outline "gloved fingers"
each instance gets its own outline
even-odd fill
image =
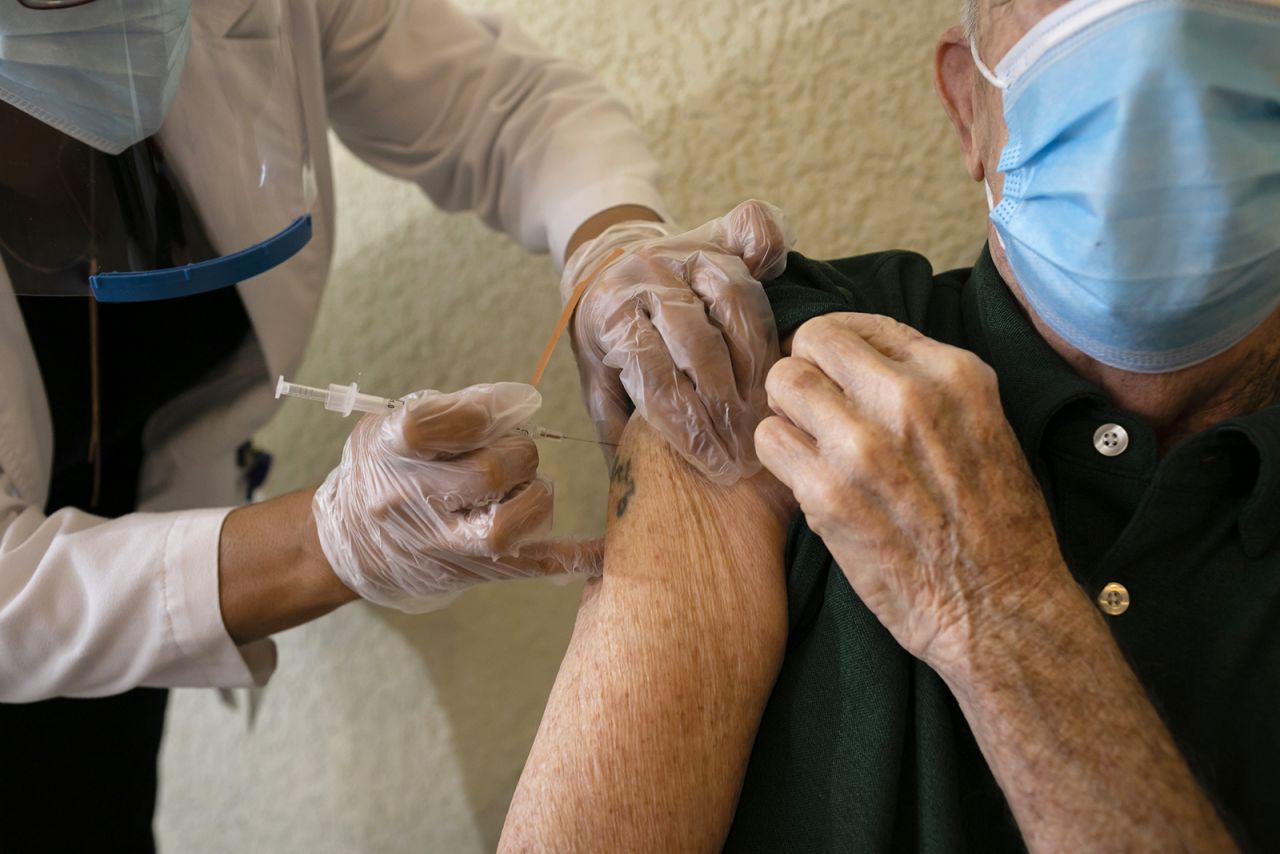
[[[467,508],[448,514],[442,520],[445,530],[440,539],[441,547],[461,557],[490,560],[515,554],[523,544],[544,539],[549,535],[553,522],[553,488],[548,480],[537,478],[514,489],[500,501]]]
[[[603,539],[582,540],[567,539],[537,541],[523,545],[518,553],[490,559],[457,557],[447,557],[442,563],[442,568],[452,577],[460,580],[459,588],[497,581],[537,578],[567,578],[575,576],[595,577],[602,574],[604,558]]]
[[[750,276],[743,261],[735,256],[718,256],[706,254],[700,263],[690,265],[688,280],[690,288],[702,301],[711,320],[722,334],[738,383],[739,396],[746,400],[763,396],[765,378],[770,367],[779,356],[777,329],[772,310],[762,286]]]
[[[743,474],[753,474],[755,461],[753,434],[756,426],[767,413],[765,382],[768,372],[779,356],[776,326],[771,308],[760,284],[750,277],[742,260],[735,256],[717,256],[704,253],[703,263],[691,264],[688,280],[692,290],[702,299],[711,322],[720,330],[728,352],[740,405],[730,409],[730,444],[736,458],[747,466]]]
[[[539,461],[536,445],[526,436],[513,434],[496,440],[491,447],[446,459],[427,461],[391,457],[354,467],[347,473],[352,498],[359,501],[359,513],[374,525],[405,531],[408,537],[446,536],[448,527],[444,520],[449,515],[499,502],[520,486],[535,479]]]
[[[579,373],[585,406],[592,421],[597,437],[601,440],[607,463],[612,461],[614,452],[634,408],[622,385],[617,369],[606,366],[598,356],[591,355],[578,359]]]
[[[674,362],[665,342],[646,315],[638,314],[629,326],[626,345],[616,348],[606,356],[606,363],[619,367],[621,380],[643,418],[659,432],[674,449],[709,478],[723,480],[732,469],[732,462],[716,430],[711,426],[714,422],[692,381]]]
[[[715,433],[727,446],[737,423],[750,415],[747,405],[740,395],[729,345],[722,330],[709,314],[707,305],[685,282],[677,291],[646,294],[650,303],[649,314],[654,328],[658,331],[675,367],[690,380],[707,417],[701,428]],[[686,265],[690,270],[704,262],[698,260],[700,253]],[[664,388],[651,388],[653,396],[662,395]]]
[[[485,509],[485,517],[482,523],[473,516],[467,525],[480,534],[491,556],[516,554],[523,545],[548,538],[554,521],[554,492],[550,481],[539,478],[517,488],[500,502]]]
[[[417,594],[445,592],[503,578],[524,577],[532,572],[520,569],[532,564],[510,562],[525,544],[546,539],[553,523],[553,492],[549,482],[538,479],[517,486],[502,500],[450,511],[438,495],[419,502],[384,504],[372,515],[378,551],[362,560],[365,579]]]
[[[568,540],[539,542],[523,546],[515,560],[527,577],[579,576],[592,577],[602,575],[604,559],[604,545],[601,539],[582,540],[568,539]]]
[[[780,209],[769,203],[753,199],[741,203],[723,218],[724,244],[728,253],[740,257],[744,262],[753,279],[764,281],[775,277],[785,271],[786,257],[795,242],[795,232]]]
[[[428,459],[459,454],[485,447],[534,415],[541,406],[541,395],[531,386],[520,383],[499,383],[473,386],[451,393],[428,391],[409,396],[405,408],[387,418],[389,430],[397,428],[399,435],[391,437],[390,448],[406,456]]]
[[[518,487],[533,480],[537,475],[539,456],[536,444],[529,436],[513,433],[497,439],[488,447],[453,457],[420,463],[417,476],[421,478],[423,491],[427,490],[451,513],[500,501]]]
[[[596,275],[577,310],[572,328],[589,409],[602,437],[611,437],[630,407],[618,405],[612,380],[596,371],[596,362],[615,370],[636,408],[684,457],[712,479],[726,484],[755,471],[753,428],[764,413],[763,379],[776,354],[776,327],[757,280],[781,273],[794,236],[781,211],[765,202],[750,201],[692,231],[632,223],[614,226],[576,253],[561,283],[563,294],[571,293],[579,275],[621,246],[626,252]]]

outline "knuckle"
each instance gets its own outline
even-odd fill
[[[550,491],[543,483],[535,481],[522,490],[512,501],[499,505],[489,535],[489,542],[494,549],[501,553],[509,552],[545,527],[544,521],[549,518],[552,511],[552,497]]]
[[[507,467],[513,471],[524,472],[532,469],[536,469],[540,461],[540,455],[535,441],[522,433],[503,438],[495,448],[496,452],[507,462]]]
[[[793,490],[794,496],[805,514],[811,516],[820,512],[826,503],[828,492],[824,482],[816,478],[807,478],[798,482]]]
[[[770,370],[766,378],[765,389],[768,396],[772,398],[788,391],[793,387],[797,373],[800,368],[798,359],[791,357],[779,359]]]
[[[844,489],[834,481],[825,478],[804,484],[794,494],[811,527],[816,533],[829,527],[829,521],[835,514],[844,501]]]
[[[392,515],[391,509],[385,501],[376,501],[369,504],[365,509],[374,524],[380,526],[388,521]]]
[[[829,515],[843,503],[845,490],[841,485],[827,478],[822,482],[817,492],[818,503]]]
[[[493,520],[493,524],[483,533],[483,546],[486,553],[493,555],[503,555],[510,551],[513,539],[512,527],[510,521],[500,513]]]
[[[541,462],[540,453],[536,444],[532,439],[522,438],[523,464],[523,470],[530,473],[536,472],[539,467]]]
[[[859,334],[874,346],[886,352],[906,354],[931,341],[913,327],[886,315],[874,314],[857,316],[856,324]]]
[[[897,331],[898,323],[888,316],[881,314],[869,314],[867,322],[871,331],[878,333]]]
[[[995,369],[975,355],[970,353],[968,357],[972,365],[972,369],[975,381],[982,387],[990,391],[995,391],[998,387],[998,379]]]
[[[879,338],[900,334],[903,325],[888,316],[877,314],[869,314],[861,317],[858,322],[864,326],[869,336]]]
[[[892,317],[884,315],[876,315],[876,331],[889,335],[904,337],[912,341],[919,340],[924,340],[924,336],[915,328]]]
[[[760,421],[756,426],[753,436],[756,447],[766,446],[771,447],[775,445],[778,438],[778,431],[781,425],[781,419],[776,416],[769,416]]]
[[[818,368],[810,362],[802,358],[792,359],[795,363],[791,369],[790,384],[793,389],[802,394],[806,394],[813,391],[823,384],[824,376]]]
[[[795,332],[792,346],[793,352],[808,352],[833,332],[838,324],[837,315],[822,315],[805,322]]]
[[[939,360],[941,368],[946,378],[959,384],[975,386],[984,382],[990,377],[994,376],[989,367],[979,358],[969,351],[957,348],[947,348]]]
[[[757,456],[763,456],[775,459],[783,455],[789,447],[785,433],[786,426],[784,420],[776,416],[770,416],[759,423],[756,427],[753,434],[753,447]]]
[[[921,415],[927,408],[932,398],[931,390],[928,383],[911,374],[898,374],[886,382],[881,393],[886,405],[886,409],[900,418],[911,418]]]
[[[907,423],[916,423],[928,417],[933,405],[934,398],[929,388],[921,381],[912,379],[905,381],[897,386],[897,393],[895,401],[895,408],[900,418]]]
[[[878,468],[883,451],[865,433],[851,432],[846,434],[840,449],[840,457],[843,467],[855,480]]]
[[[998,381],[995,371],[975,354],[962,350],[955,350],[943,361],[941,378],[945,391],[968,400],[989,404],[993,400],[998,400]]]
[[[490,494],[500,489],[504,479],[505,467],[502,457],[495,453],[486,450],[480,454],[475,462],[472,474],[474,483],[485,493]]]

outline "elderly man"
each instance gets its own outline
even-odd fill
[[[757,451],[770,472],[725,489],[700,479],[638,421],[625,436],[614,471],[605,577],[588,589],[568,653],[506,825],[507,850],[1020,850],[1280,850],[1280,301],[1280,4],[1225,0],[1018,0],[978,3],[938,44],[935,81],[975,181],[986,181],[992,208],[989,249],[972,269],[935,275],[924,258],[901,251],[820,264],[796,256],[768,290],[787,355],[772,368],[766,388],[775,413],[756,431]],[[787,536],[784,523],[791,494],[803,511]]]

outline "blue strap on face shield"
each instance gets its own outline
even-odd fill
[[[297,219],[283,231],[265,241],[230,255],[181,267],[141,272],[112,272],[91,276],[89,281],[94,296],[99,302],[110,303],[153,301],[193,295],[235,285],[275,268],[297,254],[312,238],[312,219],[309,213]]]

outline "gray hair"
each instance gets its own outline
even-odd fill
[[[976,43],[978,32],[978,22],[979,0],[963,0],[962,15],[961,19],[964,32],[966,37],[971,44]]]

